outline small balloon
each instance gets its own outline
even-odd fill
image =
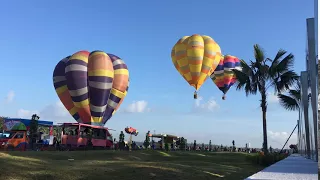
[[[210,76],[210,77],[212,80],[216,85],[224,94],[222,98],[224,100],[226,99],[225,95],[228,91],[233,85],[236,81],[236,77],[234,71],[233,72],[234,69],[241,70],[240,61],[237,57],[229,55],[227,55],[221,57],[219,64],[215,70]]]

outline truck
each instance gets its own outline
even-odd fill
[[[27,119],[13,118],[8,118],[4,119],[4,130],[1,134],[0,139],[0,145],[1,149],[6,150],[20,150],[25,151],[29,146],[30,142],[30,138],[29,134],[30,124],[31,120]],[[47,121],[37,120],[38,124],[38,126],[46,127],[50,129],[50,138],[51,142],[48,144],[52,144],[53,139],[52,132],[53,122]],[[42,138],[38,140],[43,142]],[[41,134],[39,131],[39,135]]]

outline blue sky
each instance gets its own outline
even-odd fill
[[[207,142],[211,139],[213,143],[230,145],[233,139],[241,147],[247,142],[256,147],[262,147],[262,127],[261,112],[259,108],[259,96],[246,97],[244,93],[233,88],[227,93],[227,100],[221,101],[222,94],[209,78],[198,92],[201,97],[198,102],[193,100],[193,88],[188,85],[173,66],[170,55],[172,47],[181,36],[196,34],[210,35],[220,45],[223,54],[230,54],[246,60],[253,59],[253,45],[257,43],[261,45],[270,57],[274,57],[278,49],[282,48],[294,54],[296,59],[295,70],[299,72],[305,69],[306,30],[306,19],[314,16],[313,1],[284,0],[280,1],[258,1],[249,0],[245,2],[236,0],[213,1],[205,0],[200,2],[176,0],[150,1],[143,0],[139,1],[122,0],[116,1],[78,0],[78,2],[57,0],[52,2],[36,0],[30,2],[22,1],[4,2],[0,14],[2,25],[0,29],[1,63],[0,80],[3,85],[0,91],[1,104],[0,114],[4,116],[17,117],[29,117],[32,112],[40,113],[40,118],[57,122],[72,121],[72,117],[68,115],[58,102],[58,98],[53,87],[52,78],[53,69],[59,60],[79,50],[101,50],[118,55],[127,63],[130,73],[130,90],[119,112],[107,123],[108,127],[116,129],[115,136],[126,126],[132,126],[140,130],[141,134],[135,140],[143,139],[144,133],[148,130],[185,136],[190,141]],[[280,147],[295,125],[298,116],[298,112],[287,112],[281,108],[274,97],[270,96],[268,116],[269,144],[275,147]],[[293,137],[292,144],[297,137]]]

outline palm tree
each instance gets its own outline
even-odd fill
[[[293,111],[300,110],[301,92],[301,88],[300,83],[298,80],[296,84],[293,88],[291,88],[285,93],[281,93],[277,95],[281,106],[285,108],[286,110]]]
[[[261,97],[260,106],[262,111],[263,131],[263,149],[265,153],[268,153],[267,134],[267,125],[266,121],[267,105],[267,93],[269,88],[273,88],[276,94],[282,93],[295,83],[298,79],[298,75],[292,70],[294,63],[294,54],[287,54],[287,52],[281,49],[277,53],[274,59],[267,58],[265,53],[261,47],[257,43],[254,47],[254,54],[255,60],[251,60],[248,64],[243,60],[241,60],[241,64],[242,70],[234,70],[237,80],[236,84],[236,89],[240,90],[244,89],[246,96],[251,95],[249,94],[256,95],[258,91]]]
[[[0,131],[1,133],[4,129],[4,123],[5,119],[9,118],[10,117],[0,116]]]

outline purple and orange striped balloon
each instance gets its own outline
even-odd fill
[[[120,106],[127,93],[129,85],[129,72],[127,66],[122,59],[117,56],[100,51],[95,51],[91,52],[85,51],[79,51],[72,55],[63,59],[56,66],[53,75],[54,86],[59,98],[69,112],[76,121],[80,123],[102,126],[108,121]]]

